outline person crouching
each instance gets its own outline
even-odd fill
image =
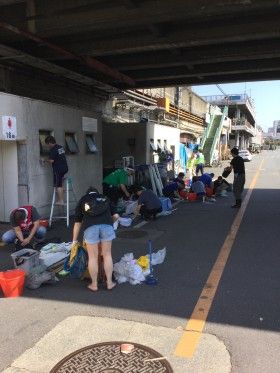
[[[34,206],[30,205],[25,205],[27,206],[22,206],[12,211],[10,215],[10,223],[12,227],[9,231],[5,232],[2,237],[2,241],[7,244],[12,243],[18,242],[18,247],[24,247],[30,244],[34,237],[38,241],[43,240],[46,234],[46,228],[40,225],[40,216],[37,210]]]
[[[198,200],[205,202],[206,196],[206,192],[204,183],[201,181],[200,181],[198,176],[194,176],[192,182],[191,189],[190,191],[194,193],[196,193]]]
[[[148,189],[143,189],[143,187],[139,186],[134,186],[134,192],[138,197],[138,204],[134,214],[136,216],[140,214],[145,220],[148,220],[152,218],[155,219],[157,214],[161,212],[162,210],[161,201],[153,191]]]

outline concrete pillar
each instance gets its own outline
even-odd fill
[[[243,133],[241,136],[241,142],[240,149],[244,149],[245,147],[245,137]]]
[[[236,131],[235,136],[235,146],[238,147],[239,147],[239,131]]]

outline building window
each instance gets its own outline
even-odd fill
[[[65,136],[66,152],[69,154],[75,154],[79,152],[79,150],[78,145],[76,140],[75,135],[74,133],[67,132],[66,134],[65,132]]]
[[[98,151],[94,136],[91,134],[87,134],[85,135],[86,143],[86,151],[89,153],[96,153]]]
[[[152,151],[157,151],[157,148],[154,143],[154,139],[150,139],[150,147]]]
[[[47,145],[45,144],[45,140],[47,136],[53,135],[53,131],[47,130],[39,130],[39,137],[40,151],[40,155],[44,156],[49,154],[49,149]]]

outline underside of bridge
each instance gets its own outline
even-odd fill
[[[144,88],[177,85],[192,85],[216,83],[280,79],[280,29],[279,25],[280,5],[279,0],[167,0],[24,0],[0,0],[0,66],[12,72],[47,76],[49,80],[56,79],[69,80],[83,86],[112,93],[119,89]]]

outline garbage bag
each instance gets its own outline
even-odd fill
[[[152,255],[151,264],[154,265],[162,264],[164,262],[166,255],[166,248],[162,248],[164,249],[159,250],[155,253],[152,253]]]
[[[52,284],[56,282],[57,280],[55,275],[56,274],[45,270],[44,266],[38,266],[33,268],[31,272],[27,275],[25,284],[27,288],[32,289],[36,289],[40,287],[43,283],[48,283]]]
[[[127,201],[126,206],[125,214],[128,215],[133,214],[136,208],[137,208],[138,202],[136,201]]]
[[[128,253],[123,256],[119,262],[114,264],[114,275],[116,279],[119,284],[121,283],[128,282],[133,285],[139,284],[146,279],[144,275],[141,267],[134,258],[133,254],[132,253]]]
[[[143,256],[142,256],[137,259],[137,262],[143,270],[145,270],[149,268],[149,259],[147,255]]]

